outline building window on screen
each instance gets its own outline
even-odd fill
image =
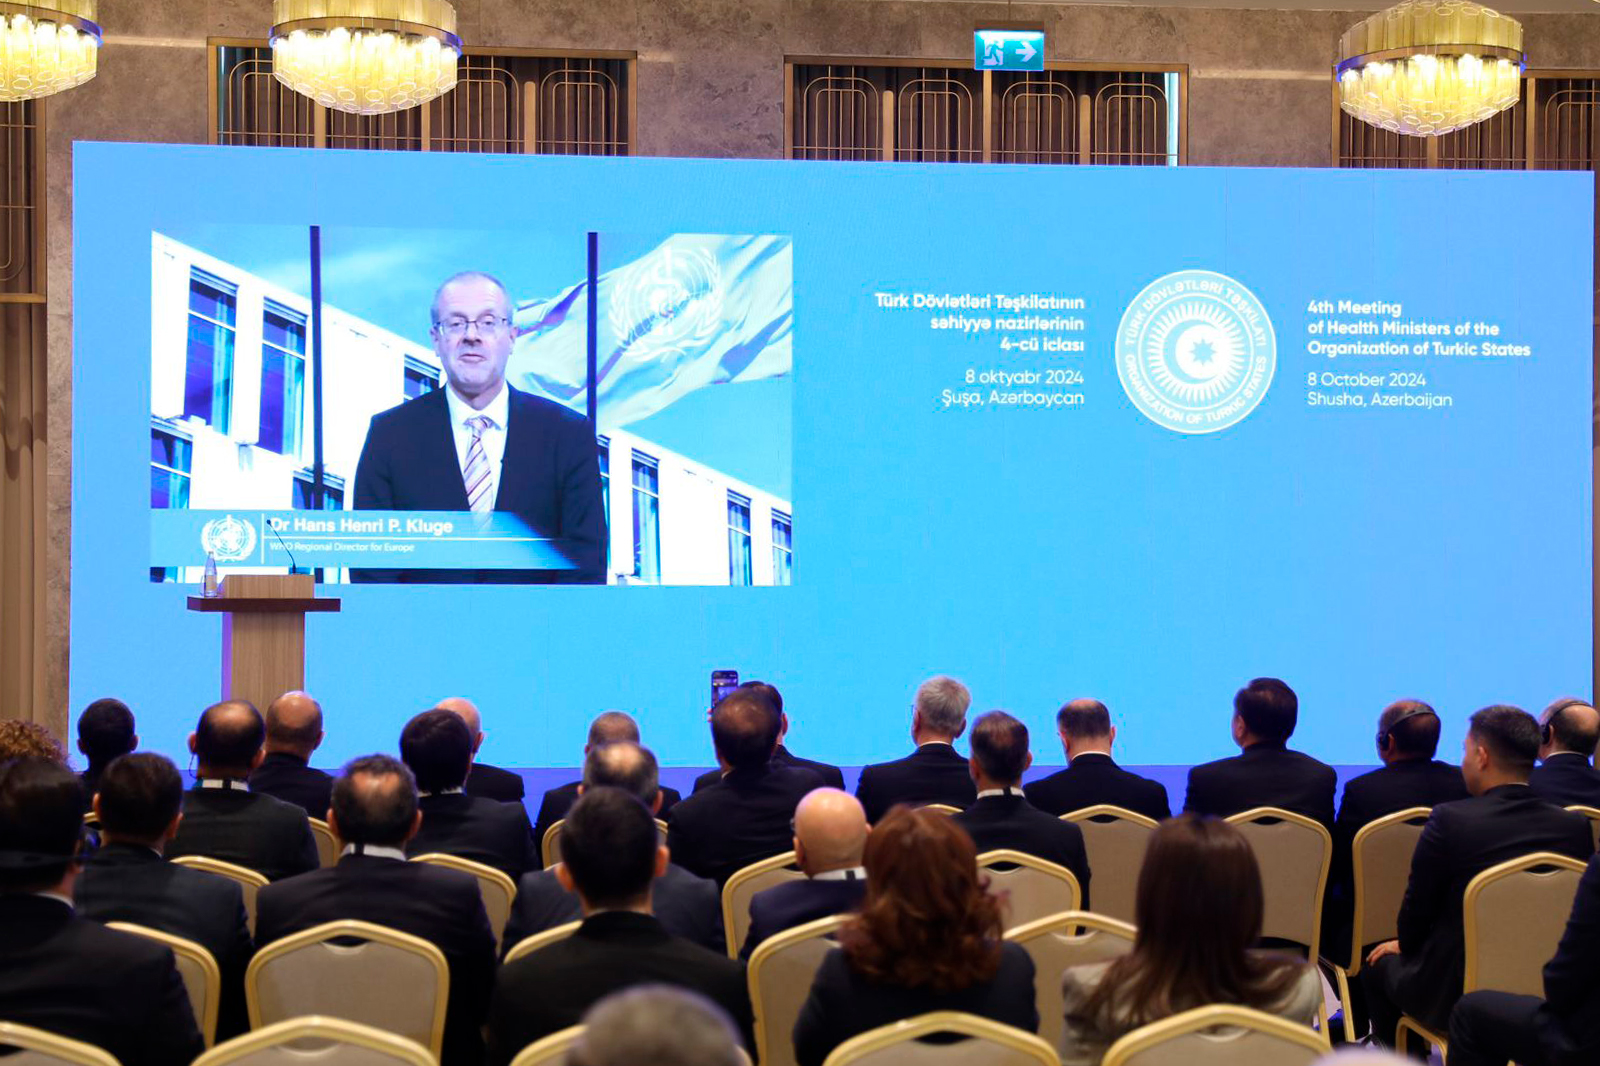
[[[634,561],[633,577],[641,583],[659,583],[661,578],[659,515],[659,472],[657,459],[635,450],[632,461]]]
[[[773,585],[792,585],[793,550],[792,545],[792,517],[779,511],[772,511],[772,522]]]
[[[159,422],[151,427],[151,509],[185,509],[189,508],[193,445],[192,440],[167,423]],[[177,568],[158,568],[151,568],[151,580],[157,582],[176,582],[178,575]]]
[[[258,446],[275,453],[294,456],[299,454],[301,443],[301,428],[304,423],[306,325],[304,317],[268,302],[263,321],[262,367]]]
[[[729,561],[729,581],[731,585],[751,585],[753,577],[753,557],[751,535],[751,511],[749,498],[730,491],[727,498],[727,514]]]
[[[231,424],[232,378],[236,337],[236,286],[195,268],[191,273],[185,374],[184,417],[199,419],[221,433],[228,434]]]
[[[405,359],[403,388],[405,401],[413,399],[439,388],[439,370],[409,356]]]
[[[325,474],[320,507],[317,505],[313,472],[308,469],[303,469],[295,472],[293,488],[293,507],[297,510],[313,510],[344,511],[345,485],[343,478]]]
[[[609,467],[610,439],[604,436],[597,436],[597,450],[603,510],[607,530],[610,530],[610,474]]]

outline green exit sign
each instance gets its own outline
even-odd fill
[[[1045,36],[1042,31],[1020,30],[974,30],[974,65],[976,70],[1029,71],[1042,71],[1044,67],[1044,50]]]

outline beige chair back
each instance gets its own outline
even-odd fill
[[[1214,1005],[1187,1011],[1132,1031],[1112,1044],[1102,1061],[1102,1066],[1311,1066],[1330,1051],[1328,1043],[1315,1030],[1260,1011],[1242,1007]]]
[[[1264,915],[1262,936],[1286,940],[1305,945],[1313,962],[1318,958],[1323,901],[1332,855],[1332,840],[1329,831],[1315,820],[1277,808],[1264,807],[1242,812],[1226,819],[1243,833],[1251,844],[1260,869],[1264,892]]]
[[[207,1048],[211,1047],[215,1040],[221,989],[220,967],[212,954],[199,943],[144,926],[125,922],[108,922],[106,926],[161,943],[173,952],[177,969],[184,983],[194,1017]]]
[[[441,949],[421,938],[367,922],[346,920],[323,924],[275,942],[259,950],[246,971],[246,997],[252,1030],[302,1015],[321,1014],[357,1022],[414,1040],[439,1055],[449,991],[449,971]]]
[[[1489,990],[1543,997],[1543,967],[1554,955],[1567,924],[1585,863],[1549,852],[1532,854],[1491,867],[1471,879],[1464,894],[1465,979],[1464,991]]]
[[[342,850],[341,846],[328,823],[316,818],[307,818],[317,849],[320,867],[325,868],[336,865]]]
[[[1157,826],[1156,821],[1138,813],[1111,805],[1097,805],[1062,815],[1062,819],[1077,825],[1083,833],[1089,866],[1093,876],[1093,903],[1095,912],[1128,923],[1135,922],[1135,902],[1138,877],[1150,837]]]
[[[754,1016],[757,1057],[764,1066],[796,1066],[792,1036],[795,1024],[808,997],[816,973],[826,955],[836,944],[832,937],[849,919],[843,915],[819,919],[785,931],[765,940],[752,954],[747,969],[747,979]]]
[[[806,875],[795,866],[796,856],[792,850],[746,867],[733,874],[722,888],[722,905],[727,951],[730,957],[737,959],[750,925],[749,901],[756,893],[786,882],[805,879]]]
[[[117,1059],[107,1052],[93,1045],[59,1036],[53,1033],[20,1024],[0,1021],[0,1048],[14,1048],[19,1049],[0,1060],[8,1066],[119,1066]]]
[[[268,878],[258,872],[235,864],[199,855],[187,855],[170,860],[177,864],[230,878],[240,885],[249,929],[254,937],[256,926],[256,899],[259,889],[269,884]]]
[[[585,1030],[584,1025],[577,1025],[553,1033],[527,1046],[512,1059],[511,1066],[562,1066],[569,1052],[582,1036]]]
[[[1566,809],[1583,815],[1589,819],[1593,838],[1598,849],[1600,846],[1600,809],[1583,805],[1569,805]]]
[[[541,844],[541,854],[544,868],[548,870],[560,862],[560,837],[564,824],[565,819],[561,819],[550,825],[545,832]]]
[[[517,943],[506,953],[503,964],[508,964],[551,944],[565,939],[573,934],[581,925],[581,921],[574,921],[560,925],[525,938]]]
[[[310,1015],[289,1019],[254,1031],[222,1044],[196,1059],[193,1066],[437,1066],[435,1056],[419,1043],[383,1030],[341,1019],[318,1015]]]
[[[1081,902],[1081,890],[1074,874],[1066,868],[1018,851],[1002,849],[983,853],[977,856],[978,867],[988,877],[988,891],[1001,900],[1005,928],[1009,930],[1062,912],[1078,910]]]
[[[941,803],[931,803],[923,805],[920,809],[950,815],[962,813],[962,809],[953,805]]]
[[[1353,885],[1353,915],[1349,975],[1356,975],[1362,967],[1365,946],[1396,938],[1397,918],[1408,880],[1412,856],[1431,809],[1418,807],[1397,812],[1369,823],[1358,830],[1352,843]]]
[[[926,1014],[861,1033],[839,1045],[825,1060],[824,1066],[1060,1066],[1057,1051],[1038,1036],[976,1015],[945,1011]],[[942,1044],[919,1043],[919,1038],[936,1034],[958,1034],[968,1039]]]
[[[493,867],[457,856],[441,853],[427,853],[413,858],[412,861],[423,862],[468,873],[476,878],[494,937],[498,952],[517,892],[517,886],[507,874]]]
[[[1070,911],[1026,924],[1008,931],[1004,938],[1022,946],[1033,960],[1035,968],[1036,1005],[1040,1019],[1039,1036],[1053,1047],[1061,1047],[1064,1023],[1063,972],[1070,967],[1109,961],[1130,952],[1137,934],[1133,925],[1090,912]]]

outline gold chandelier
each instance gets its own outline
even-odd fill
[[[0,103],[45,97],[82,84],[95,76],[102,33],[96,19],[96,0],[38,0],[32,3],[0,2]]]
[[[1424,136],[1443,134],[1477,123],[1517,103],[1525,60],[1521,23],[1468,0],[1408,0],[1352,26],[1341,38],[1337,75],[1342,109],[1362,121],[1402,134]]]
[[[287,86],[324,106],[355,114],[381,114],[407,109],[438,97],[455,86],[461,46],[453,5],[445,0],[274,0],[274,23],[270,36],[275,76]]]

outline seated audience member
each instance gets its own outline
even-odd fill
[[[726,1012],[702,996],[681,989],[660,985],[632,989],[605,997],[583,1016],[584,1034],[567,1056],[568,1066],[740,1066],[745,1061],[738,1049],[739,1037]]]
[[[477,760],[477,755],[486,737],[479,710],[474,703],[462,697],[448,697],[437,704],[434,709],[451,711],[461,717],[468,727],[473,739],[472,746],[473,762],[465,783],[465,793],[471,796],[509,803],[521,803],[525,794],[525,784],[519,774]]]
[[[563,832],[563,861],[556,869],[557,877],[581,898],[584,923],[569,937],[505,965],[499,973],[487,1024],[489,1066],[506,1066],[528,1043],[581,1022],[587,1009],[615,991],[644,984],[669,984],[698,992],[719,1005],[735,1020],[746,1048],[753,1048],[751,1010],[742,966],[732,959],[670,935],[652,912],[652,882],[664,872],[669,860],[649,811],[634,796],[614,787],[589,788],[569,813]]]
[[[83,813],[82,785],[79,778],[58,761],[25,756],[0,763],[0,1020],[26,1025],[100,1047],[115,1057],[121,1066],[187,1066],[204,1049],[187,994],[170,949],[76,914],[72,902]]]
[[[652,888],[652,910],[668,933],[720,953],[726,951],[720,897],[716,883],[696,876],[671,862]],[[520,881],[502,943],[507,952],[525,937],[583,918],[579,897],[563,885],[553,868],[525,873]],[[579,793],[595,787],[617,787],[635,797],[656,815],[662,799],[658,783],[659,766],[653,753],[633,743],[624,741],[596,746],[588,751]]]
[[[780,718],[779,740],[772,761],[780,766],[796,766],[816,772],[826,786],[843,790],[843,772],[833,765],[799,757],[789,752],[784,743],[789,729],[789,720],[785,712],[781,694],[776,687],[761,681],[747,681],[737,687],[741,690],[749,691],[764,697],[771,702]],[[708,785],[716,783],[723,776],[724,770],[720,767],[699,775],[694,784],[693,791],[697,792]]]
[[[258,711],[247,701],[225,701],[205,709],[188,744],[197,761],[197,780],[184,799],[184,816],[174,837],[165,848],[168,858],[198,854],[242,866],[275,880],[316,869],[320,860],[304,809],[269,796],[250,792],[246,780],[263,758],[264,723]]]
[[[87,768],[80,776],[85,784],[86,798],[91,798],[96,790],[100,776],[112,760],[135,750],[139,739],[136,734],[134,715],[124,702],[113,698],[101,698],[90,703],[81,714],[77,723],[77,747],[87,761]]]
[[[1226,817],[1258,807],[1275,807],[1308,817],[1332,829],[1335,820],[1334,799],[1336,776],[1334,769],[1307,755],[1286,748],[1297,723],[1298,701],[1292,689],[1279,679],[1258,677],[1235,694],[1232,737],[1242,754],[1191,768],[1184,809],[1195,813]]]
[[[729,769],[722,780],[683,800],[669,815],[668,847],[674,861],[696,875],[724,884],[733,873],[755,862],[789,851],[792,845],[792,822],[799,799],[822,783],[811,770],[773,765],[772,756],[778,738],[778,717],[768,700],[737,689],[714,707],[711,723],[713,741],[720,763]]]
[[[583,751],[585,759],[598,747],[613,743],[641,744],[640,734],[636,721],[630,716],[620,711],[607,711],[596,717],[591,724]],[[564,818],[576,801],[581,790],[581,781],[573,781],[545,792],[534,825],[534,843],[541,848],[545,834],[552,825]],[[660,785],[661,805],[656,817],[665,818],[681,797],[677,790]]]
[[[334,783],[329,824],[343,848],[338,864],[262,888],[257,901],[257,941],[261,947],[318,925],[339,920],[363,920],[419,937],[439,947],[449,966],[449,990],[442,1059],[444,1066],[477,1066],[483,1047],[480,1031],[494,974],[494,941],[476,879],[469,874],[429,864],[406,861],[404,848],[422,821],[415,782],[406,766],[389,756],[373,755],[351,761]]]
[[[264,758],[248,779],[252,791],[272,796],[305,809],[309,817],[325,820],[330,805],[333,779],[329,774],[309,766],[310,757],[323,741],[323,718],[320,704],[306,692],[292,691],[279,697],[268,706],[265,716],[266,743]]]
[[[66,766],[68,756],[63,746],[47,728],[36,723],[14,719],[0,719],[0,761],[18,758],[41,758]]]
[[[761,942],[779,933],[817,919],[853,912],[865,896],[866,886],[863,853],[869,830],[860,802],[838,788],[819,788],[804,796],[795,813],[793,843],[798,867],[806,874],[806,879],[787,882],[756,893],[749,902],[750,926],[739,957],[747,960]]]
[[[1563,806],[1579,805],[1600,809],[1600,773],[1592,764],[1600,734],[1600,711],[1585,701],[1573,698],[1563,698],[1552,703],[1540,717],[1542,740],[1540,751],[1541,764],[1531,772],[1528,783],[1535,793],[1548,802]]]
[[[1070,870],[1078,881],[1081,892],[1081,909],[1090,909],[1090,870],[1081,828],[1044,812],[1028,802],[1019,784],[1032,759],[1026,725],[1004,711],[991,711],[978,718],[972,731],[970,769],[977,791],[976,800],[964,811],[951,817],[972,838],[979,854],[1004,848],[1031,855]]]
[[[1124,769],[1111,758],[1116,732],[1104,703],[1088,698],[1069,701],[1057,713],[1058,734],[1069,766],[1023,787],[1028,802],[1048,814],[1058,816],[1097,805],[1113,805],[1159,821],[1171,816],[1165,786]]]
[[[1252,950],[1261,935],[1265,898],[1259,868],[1249,842],[1236,828],[1218,819],[1185,814],[1161,824],[1152,835],[1138,880],[1135,907],[1138,933],[1132,951],[1114,961],[1070,967],[1061,978],[1066,1018],[1060,1059],[1064,1066],[1088,1066],[1099,1063],[1109,1045],[1128,1031],[1189,1009],[1216,1004],[1241,1005],[1310,1025],[1316,1018],[1323,994],[1314,968],[1293,957]]]
[[[506,803],[465,794],[463,788],[472,760],[472,733],[461,717],[447,710],[430,710],[413,717],[403,729],[400,739],[400,756],[415,776],[423,819],[421,829],[409,840],[408,854],[446,853],[492,866],[516,880],[529,868],[538,868],[526,812],[520,803]]]
[[[102,772],[92,807],[101,824],[102,846],[84,863],[75,885],[75,902],[79,915],[104,922],[132,922],[196,942],[210,952],[222,972],[222,996],[217,1032],[223,1040],[249,1030],[242,980],[254,950],[240,886],[231,879],[168,862],[162,850],[178,831],[184,790],[179,772],[171,761],[156,753],[140,753],[117,758]]]
[[[970,694],[966,686],[952,678],[940,676],[926,681],[917,690],[910,733],[917,748],[913,754],[896,761],[866,766],[862,770],[856,792],[870,822],[875,824],[894,806],[901,803],[916,805],[936,803],[965,808],[976,797],[967,762],[952,745],[965,729]]]
[[[1460,998],[1451,1015],[1449,1034],[1449,1066],[1504,1066],[1510,1060],[1522,1066],[1587,1066],[1600,1061],[1600,858],[1591,858],[1577,890],[1567,926],[1554,958],[1543,969],[1544,998],[1494,991],[1471,992]]]
[[[1463,893],[1473,877],[1492,866],[1534,852],[1547,851],[1587,860],[1595,851],[1587,819],[1542,801],[1526,785],[1540,746],[1540,728],[1531,715],[1513,706],[1491,706],[1473,714],[1464,744],[1462,770],[1470,798],[1436,806],[1417,843],[1397,924],[1398,937],[1371,950],[1361,976],[1366,991],[1374,1038],[1388,1047],[1393,1043],[1401,1011],[1440,1033],[1446,1029],[1451,1009],[1461,995],[1464,968]]]
[[[794,1051],[799,1066],[820,1066],[837,1045],[867,1030],[933,1011],[951,1010],[980,1015],[1033,1033],[1038,1029],[1033,962],[1020,946],[1003,940],[1000,903],[987,893],[970,839],[945,814],[899,807],[874,827],[865,847],[867,892],[858,915],[840,932],[839,945],[824,957],[794,1030]]]

